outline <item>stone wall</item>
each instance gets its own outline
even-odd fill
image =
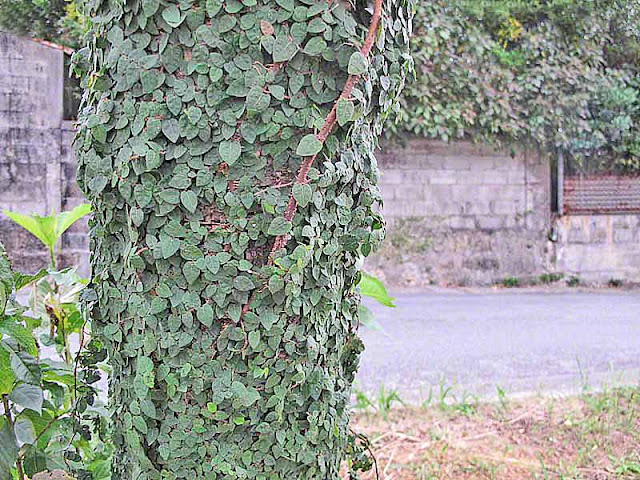
[[[73,133],[72,125],[63,119],[64,52],[60,49],[4,33],[0,33],[0,210],[10,210],[22,213],[43,215],[70,209],[82,201],[75,186],[74,161],[70,148]],[[31,272],[47,265],[48,259],[46,251],[35,238],[14,224],[4,216],[0,216],[0,239],[5,245],[16,268]],[[86,222],[73,228],[65,238],[65,242],[60,249],[60,259],[63,264],[81,264],[83,273],[87,273]]]
[[[550,211],[550,171],[548,159],[537,152],[499,152],[487,147],[466,143],[447,144],[429,141],[412,141],[403,149],[379,156],[382,173],[381,185],[384,201],[383,211],[389,227],[387,240],[381,251],[367,262],[367,268],[374,271],[390,284],[406,286],[490,284],[508,277],[522,277],[545,271],[548,267]]]

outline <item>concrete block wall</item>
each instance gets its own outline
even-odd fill
[[[73,131],[72,125],[63,119],[64,54],[62,50],[27,39],[0,32],[0,210],[9,210],[27,214],[47,215],[69,209],[82,201],[72,186],[65,191],[64,185],[71,185],[71,173],[75,168],[75,161],[70,148]],[[32,272],[48,265],[48,254],[37,240],[5,217],[0,214],[0,239],[4,244],[15,267],[23,271]],[[61,265],[81,264],[84,275],[88,274],[86,224],[74,227],[75,231],[67,235],[63,244],[59,246]]]
[[[640,282],[640,215],[581,215],[563,217],[556,222],[558,241],[555,245],[555,265],[557,270],[576,276],[587,282],[606,283],[612,280],[623,280],[627,282]]]
[[[467,285],[490,284],[508,277],[533,275],[547,270],[549,253],[548,236],[550,224],[550,168],[547,158],[535,151],[497,151],[488,147],[464,142],[450,144],[415,139],[404,148],[378,155],[382,174],[380,185],[384,200],[383,213],[388,223],[388,238],[380,252],[367,261],[367,268],[373,270],[390,284],[411,287],[430,285]]]

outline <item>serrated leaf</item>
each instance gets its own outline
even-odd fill
[[[297,147],[296,154],[303,157],[312,156],[318,154],[322,150],[323,146],[322,142],[320,142],[314,134],[309,134],[303,137]]]
[[[42,413],[42,407],[44,399],[43,391],[41,387],[36,385],[31,385],[23,383],[14,388],[9,397],[10,400],[24,408],[30,409],[40,414]]]

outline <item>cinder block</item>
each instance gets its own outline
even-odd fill
[[[481,230],[490,231],[495,231],[504,228],[505,222],[504,217],[500,216],[478,216],[476,222],[477,228]]]
[[[616,229],[614,233],[613,239],[615,244],[626,243],[634,243],[634,231],[630,229]]]

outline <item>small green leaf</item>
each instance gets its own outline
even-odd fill
[[[208,304],[204,304],[204,305],[197,309],[196,314],[197,319],[204,325],[207,327],[211,327],[213,323],[214,316],[214,312],[212,307]]]
[[[292,226],[291,223],[285,220],[284,217],[277,217],[273,219],[268,228],[268,235],[277,236],[283,235],[289,232]]]
[[[294,198],[300,207],[305,207],[311,202],[312,196],[312,189],[310,185],[306,184],[295,184],[293,187],[293,194]]]
[[[351,75],[361,75],[367,72],[369,67],[368,65],[368,61],[364,55],[360,52],[354,52],[350,58],[348,69],[348,73]]]
[[[320,142],[314,134],[309,134],[302,138],[296,150],[296,154],[304,157],[316,155],[322,150],[323,146],[322,142]]]
[[[217,406],[216,404],[212,402],[208,402],[207,405],[207,410],[211,413],[215,413],[217,410]]]
[[[168,25],[174,28],[178,27],[182,22],[183,18],[179,9],[176,4],[171,4],[163,10],[162,15],[163,19],[167,22]]]
[[[236,141],[224,141],[220,143],[219,150],[219,154],[223,161],[225,161],[228,165],[232,165],[240,158],[241,154],[241,146],[240,142]]]
[[[234,279],[234,288],[240,291],[249,291],[256,287],[253,282],[250,278],[244,275],[240,275]]]
[[[243,416],[234,416],[233,419],[233,423],[236,425],[243,425],[245,422],[245,417]]]
[[[198,204],[198,198],[195,192],[187,190],[180,193],[180,199],[182,204],[189,212],[193,213],[196,211]]]
[[[254,349],[259,345],[261,336],[259,331],[253,331],[248,334],[248,338],[249,344],[252,349]]]
[[[316,56],[320,55],[326,51],[328,46],[326,41],[321,37],[316,36],[310,39],[307,43],[303,51],[306,54],[312,56]]]
[[[340,99],[337,104],[337,120],[340,126],[343,126],[350,122],[354,114],[355,110],[354,104],[350,101],[344,99]]]
[[[176,143],[180,137],[180,128],[178,120],[174,119],[163,120],[162,127],[162,131],[166,138],[172,142],[172,143]]]

